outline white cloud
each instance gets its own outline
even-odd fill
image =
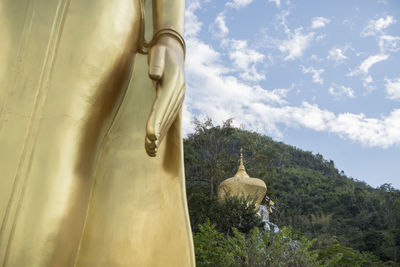
[[[195,14],[195,11],[200,8],[200,4],[199,1],[191,1],[187,6],[185,10],[185,31],[184,29],[185,34],[185,38],[188,38],[196,36],[201,29],[202,25],[202,23],[200,22]]]
[[[314,34],[315,33],[311,33],[305,34],[302,32],[302,28],[297,28],[294,32],[294,34],[290,33],[289,34],[289,39],[282,42],[279,46],[279,50],[283,53],[287,53],[287,56],[283,59],[288,60],[293,60],[297,58],[302,56],[304,52],[309,46],[313,38]]]
[[[399,44],[400,40],[400,37],[393,36],[387,35],[383,35],[379,37],[379,39],[378,43],[381,53],[390,52],[396,52],[400,50]]]
[[[370,68],[375,64],[381,61],[387,60],[389,57],[389,55],[385,54],[376,54],[378,55],[370,56],[363,61],[356,69],[348,74],[348,76],[352,76],[360,74],[366,74],[368,73]]]
[[[280,7],[280,0],[267,0],[270,2],[275,3],[278,8]]]
[[[277,18],[279,22],[279,26],[280,24],[284,29],[285,34],[290,35],[290,30],[287,25],[287,22],[286,17],[289,16],[290,13],[289,10],[282,10],[278,15],[277,13]]]
[[[365,83],[369,84],[373,82],[373,80],[371,76],[372,75],[369,75],[364,79]]]
[[[285,102],[283,98],[285,95],[282,90],[270,91],[272,90],[266,90],[256,85],[249,85],[228,74],[227,69],[220,64],[220,54],[211,47],[198,40],[193,40],[188,40],[187,76],[190,77],[189,84],[196,88],[201,88],[201,96],[206,98],[214,96],[219,96],[209,102],[220,101],[226,102],[224,106],[225,106],[238,101],[243,101],[243,103],[260,102],[276,103],[280,104]],[[198,95],[196,97],[196,101],[199,100]],[[258,97],[253,93],[257,93]],[[224,100],[217,98],[219,97],[224,99]],[[233,98],[236,100],[232,102]]]
[[[361,34],[361,36],[365,37],[368,36],[374,36],[379,33],[383,33],[385,29],[389,27],[390,25],[396,23],[397,21],[392,17],[394,16],[386,16],[386,18],[380,18],[376,20],[370,20],[368,24],[364,29]]]
[[[391,24],[395,22],[395,21],[392,16],[386,16],[386,18],[381,18],[375,21],[373,21],[373,25],[375,29],[379,31],[386,28],[391,25]]]
[[[312,28],[314,29],[318,28],[325,27],[326,24],[330,23],[330,20],[326,18],[322,17],[314,17],[312,21]]]
[[[373,81],[373,79],[371,75],[364,75],[364,77],[362,79],[363,85],[367,90],[368,88],[368,92],[370,92],[374,90],[375,88],[376,87],[372,85]]]
[[[390,55],[384,54],[376,54],[378,55],[370,56],[363,61],[356,69],[347,74],[347,76],[363,75],[362,76],[362,78],[363,86],[370,92],[376,88],[372,85],[373,81],[373,80],[370,74],[369,76],[369,71],[372,66],[377,63],[388,59]]]
[[[269,128],[280,131],[276,124],[284,124],[290,127],[294,127],[298,126],[308,128],[317,131],[322,131],[336,134],[342,138],[358,142],[365,146],[386,148],[392,146],[400,144],[400,109],[393,110],[388,116],[379,118],[369,118],[362,114],[344,113],[336,114],[330,111],[321,109],[317,106],[304,102],[301,106],[297,107],[290,106],[278,107],[274,107],[258,105],[254,109],[259,115],[268,114],[268,119],[264,120],[266,132]]]
[[[280,101],[276,101],[278,102],[282,104],[282,103],[286,103],[287,102],[283,99],[286,98],[289,92],[294,88],[294,84],[292,84],[290,88],[282,88],[274,89],[273,88],[272,93],[275,95],[280,97]]]
[[[211,46],[198,39],[195,34],[200,30],[192,32],[187,38],[187,59],[186,63],[187,91],[184,106],[183,129],[186,134],[192,131],[190,120],[195,115],[199,117],[206,115],[210,116],[216,123],[234,117],[236,127],[245,124],[249,129],[276,137],[282,137],[281,125],[288,127],[301,127],[323,132],[336,134],[342,138],[354,141],[367,146],[386,147],[400,145],[400,109],[396,109],[386,116],[378,118],[368,118],[364,114],[342,113],[337,114],[333,112],[305,102],[298,106],[291,106],[286,100],[287,95],[293,87],[286,89],[279,89],[269,90],[258,85],[241,80],[231,75],[232,69],[223,65],[222,55]],[[199,26],[197,18],[191,17],[192,24]],[[243,44],[240,42],[236,43],[238,51]],[[194,13],[187,12],[187,16],[195,16]],[[390,83],[397,83],[397,79],[393,79]],[[239,64],[247,65],[243,62]]]
[[[265,80],[266,78],[265,74],[262,73],[258,71],[254,65],[247,70],[242,73],[239,74],[239,77],[244,80],[254,82],[258,82],[262,80]]]
[[[256,63],[262,63],[265,57],[264,55],[255,50],[248,47],[247,41],[243,40],[227,40],[225,45],[229,46],[228,51],[229,49],[229,58],[233,61],[235,69],[241,72],[240,77],[245,80],[256,82],[265,79],[265,74],[261,73],[256,70]]]
[[[301,66],[302,70],[302,72],[306,74],[306,73],[310,73],[312,74],[312,78],[313,82],[319,84],[323,84],[323,80],[320,75],[324,72],[324,69],[315,69],[311,67],[307,68],[306,68],[303,66]]]
[[[329,89],[329,93],[336,98],[346,97],[350,98],[354,98],[354,91],[352,88],[343,86],[332,85]]]
[[[361,71],[364,73],[368,73],[370,68],[375,64],[381,61],[383,61],[389,58],[389,56],[384,54],[379,54],[377,55],[371,56],[364,60],[359,67],[360,71]]]
[[[376,118],[369,118],[362,114],[343,113],[337,114],[330,111],[321,109],[317,106],[305,102],[300,106],[289,106],[285,98],[290,89],[283,89],[267,90],[257,85],[252,86],[240,81],[226,72],[226,68],[220,64],[220,54],[211,47],[198,40],[190,39],[188,43],[187,73],[188,83],[187,96],[185,102],[185,117],[190,119],[193,114],[200,116],[208,115],[217,123],[234,116],[237,126],[244,124],[251,129],[257,131],[277,137],[283,137],[278,125],[284,124],[288,127],[303,127],[318,131],[330,132],[336,134],[342,138],[352,140],[367,146],[386,147],[400,144],[400,109],[395,110],[386,117]],[[341,89],[346,96],[351,97],[351,89],[344,87],[339,87],[334,90]],[[186,127],[186,133],[191,131]]]
[[[250,3],[254,1],[252,0],[233,0],[232,2],[228,2],[227,5],[227,6],[231,6],[231,7],[239,9],[237,8],[240,8],[245,7],[250,4]]]
[[[385,84],[387,96],[390,99],[400,99],[400,76],[399,78],[391,79],[385,78]]]
[[[375,118],[368,118],[363,114],[342,113],[329,123],[329,127],[332,132],[337,133],[342,137],[357,141],[366,146],[387,148],[387,147],[400,144],[400,109],[392,111],[387,117],[383,117],[379,119]]]
[[[220,13],[219,13],[214,22],[211,26],[212,26],[214,34],[218,37],[221,38],[226,37],[229,32],[229,30],[227,26],[226,25],[226,18],[224,13],[222,12]]]
[[[336,48],[332,48],[329,52],[329,56],[328,54],[327,59],[334,61],[336,64],[340,64],[341,63],[346,59],[347,59],[347,56],[344,55],[344,51],[342,49]]]

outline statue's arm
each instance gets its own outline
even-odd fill
[[[183,37],[184,21],[184,16],[185,0],[153,0],[153,5],[154,9],[153,14],[153,21],[154,33],[161,29],[166,28],[171,28],[175,30]]]
[[[149,75],[156,83],[156,95],[149,118],[147,122],[145,146],[147,154],[154,157],[161,142],[179,113],[182,106],[185,90],[184,66],[185,46],[183,38],[184,0],[153,0],[153,21],[154,33],[152,46],[149,52]]]

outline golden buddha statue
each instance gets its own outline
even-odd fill
[[[0,5],[0,57],[2,61],[0,67],[0,266],[5,267],[55,267],[194,266],[194,254],[185,193],[181,131],[181,107],[185,90],[183,24],[184,0],[84,0],[1,0]]]
[[[237,172],[234,177],[229,178],[220,183],[218,190],[218,196],[220,200],[223,200],[228,193],[231,196],[242,197],[249,198],[249,200],[254,201],[256,205],[256,209],[260,205],[267,191],[267,187],[264,181],[260,179],[256,178],[251,178],[247,173],[244,166],[242,148],[240,154],[240,164]]]

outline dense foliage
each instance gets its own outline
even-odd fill
[[[193,187],[188,190],[188,200],[190,208],[190,215],[193,231],[197,232],[199,225],[204,223],[209,220],[216,224],[216,230],[227,235],[232,235],[233,233],[232,227],[243,233],[248,233],[255,227],[260,227],[264,225],[261,219],[256,213],[255,205],[247,205],[248,199],[231,197],[227,196],[223,202],[220,201],[216,198],[209,198],[204,187],[199,186],[197,187]]]
[[[272,266],[318,266],[323,262],[318,259],[318,252],[310,249],[313,243],[305,238],[300,241],[295,242],[291,240],[292,234],[290,228],[283,228],[280,232],[275,235],[267,231],[261,233],[257,227],[252,229],[248,236],[233,228],[233,236],[226,236],[216,230],[215,225],[208,222],[199,226],[199,232],[195,233],[194,238],[196,253],[196,261],[198,267],[223,267],[227,266],[234,267],[249,266],[253,267]]]
[[[341,261],[351,258],[363,257],[365,263],[381,260],[391,264],[400,263],[400,191],[387,184],[375,189],[363,182],[352,179],[336,169],[333,161],[328,161],[318,154],[313,154],[271,139],[256,133],[232,127],[230,119],[221,126],[215,126],[208,120],[204,122],[195,121],[196,131],[184,140],[186,174],[189,204],[192,226],[196,236],[199,231],[199,224],[204,224],[208,217],[215,226],[214,230],[225,235],[233,225],[238,231],[249,234],[252,226],[257,226],[255,222],[248,223],[245,230],[239,229],[237,224],[226,225],[217,219],[217,213],[224,213],[215,207],[215,198],[218,185],[221,181],[234,175],[237,169],[239,157],[239,149],[243,148],[246,169],[250,176],[263,179],[268,187],[268,195],[277,203],[278,211],[271,216],[271,220],[281,226],[291,226],[295,232],[305,233],[307,239],[315,239],[315,248],[319,249],[321,255],[334,259],[333,255],[337,256],[336,260]],[[232,238],[233,231],[227,234]]]

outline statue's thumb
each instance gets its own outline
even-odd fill
[[[162,45],[155,45],[150,49],[149,54],[149,67],[148,74],[149,72],[149,77],[154,80],[157,81],[161,79],[164,71],[165,61],[166,47]]]
[[[159,126],[156,122],[156,115],[157,109],[156,107],[158,103],[158,93],[155,100],[153,103],[152,109],[149,116],[146,127],[146,137],[145,144],[148,155],[153,157],[156,155],[157,149],[159,142],[158,138],[159,136]]]

